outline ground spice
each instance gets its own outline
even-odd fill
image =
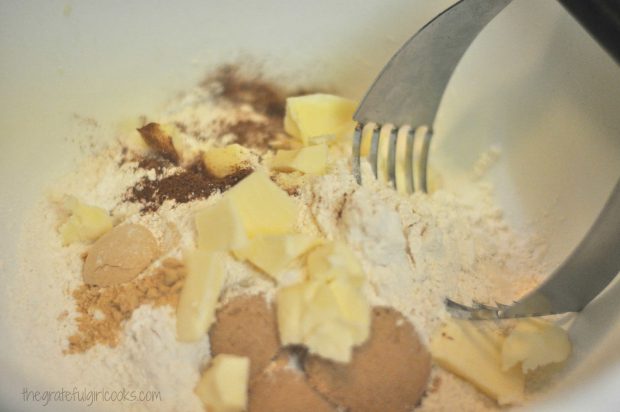
[[[276,118],[282,120],[285,112],[285,104],[286,94],[282,88],[257,76],[249,77],[242,75],[238,67],[230,64],[218,68],[200,84],[204,87],[211,87],[213,83],[218,83],[221,88],[220,96],[225,99],[236,105],[246,104],[251,106],[257,113],[262,114],[270,118]]]
[[[254,171],[250,168],[244,168],[222,178],[215,177],[207,171],[202,162],[198,162],[188,167],[181,169],[178,173],[167,176],[158,175],[154,181],[145,177],[128,190],[125,196],[126,201],[142,203],[142,212],[154,212],[167,200],[173,200],[179,203],[186,203],[193,200],[207,198],[217,191],[226,191]]]
[[[226,65],[219,68],[202,82],[202,86],[210,88],[215,84],[219,86],[221,91],[217,97],[228,101],[234,106],[245,105],[251,106],[253,111],[263,116],[263,120],[244,119],[221,125],[220,136],[231,134],[235,135],[234,142],[255,149],[262,150],[279,146],[286,136],[283,124],[287,94],[284,89],[275,84],[263,79],[259,76],[248,77],[241,74],[239,68],[233,65]]]
[[[258,149],[272,148],[272,143],[280,142],[279,135],[283,133],[283,127],[279,125],[274,125],[272,121],[263,123],[251,120],[242,120],[238,122],[230,125],[223,126],[222,131],[222,135],[231,133],[236,136],[234,142],[247,147]]]
[[[146,170],[154,170],[158,175],[163,173],[166,168],[174,166],[171,162],[163,158],[156,156],[149,156],[138,159],[138,168]]]
[[[152,275],[119,285],[104,287],[92,286],[84,284],[74,290],[72,294],[77,307],[78,316],[76,320],[78,330],[75,334],[69,337],[69,346],[64,352],[68,354],[83,353],[98,344],[114,347],[118,345],[123,322],[129,319],[135,309],[144,304],[151,304],[155,306],[169,305],[176,307],[186,274],[182,262],[175,259],[170,258],[164,260],[161,267]]]

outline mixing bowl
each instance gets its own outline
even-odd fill
[[[79,2],[70,0],[30,1],[1,1],[0,7],[0,184],[3,195],[0,201],[0,277],[17,277],[16,245],[25,212],[53,179],[72,168],[86,139],[109,139],[118,120],[156,111],[170,96],[197,83],[208,69],[225,62],[250,62],[267,75],[293,84],[329,87],[358,100],[385,62],[404,41],[434,15],[452,3],[448,0],[336,1],[293,2],[284,0],[219,2],[214,0],[166,2],[134,1]],[[489,174],[509,221],[520,230],[537,232],[549,246],[547,258],[551,266],[561,261],[584,235],[620,174],[620,69],[555,1],[517,0],[489,25],[466,55],[449,86],[439,113],[430,164],[441,173],[447,186],[458,184],[460,174],[470,169],[480,153],[495,145],[502,155]],[[570,330],[575,352],[546,400],[527,407],[536,410],[620,410],[620,285],[616,282],[573,320]],[[0,410],[25,410],[34,406],[21,401],[21,389],[37,377],[23,376],[5,341],[11,331],[2,317],[0,361]]]

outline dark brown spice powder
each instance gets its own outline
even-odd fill
[[[243,120],[223,128],[223,134],[230,133],[234,134],[237,138],[234,142],[247,147],[262,148],[268,148],[278,133],[284,133],[281,126],[274,126],[273,122],[264,123],[248,120]]]
[[[233,65],[226,65],[221,67],[203,81],[202,86],[207,87],[216,82],[222,88],[218,98],[226,100],[234,105],[250,105],[255,112],[265,116],[265,120],[260,121],[244,119],[233,123],[221,125],[220,135],[231,133],[237,137],[234,142],[244,146],[259,149],[267,149],[280,136],[285,135],[283,123],[283,119],[285,114],[286,94],[282,88],[257,76],[250,77],[244,76],[239,72],[239,68]]]
[[[162,174],[166,168],[173,166],[171,162],[163,158],[156,156],[148,156],[142,158],[138,160],[138,167],[142,169],[149,170],[154,170],[158,174]]]
[[[175,174],[163,177],[159,176],[154,180],[145,177],[127,191],[125,197],[126,201],[142,203],[142,212],[150,212],[155,211],[167,200],[173,200],[179,203],[186,203],[193,200],[207,198],[216,191],[225,191],[250,174],[253,170],[249,168],[240,169],[233,173],[222,178],[215,177],[209,173],[200,161]]]
[[[215,82],[220,84],[222,88],[221,96],[234,104],[247,104],[253,107],[256,112],[264,115],[270,118],[276,118],[281,122],[285,112],[285,101],[286,95],[282,89],[274,84],[262,79],[260,76],[246,77],[239,73],[239,68],[233,65],[224,65],[219,68],[211,75],[206,78],[203,82],[203,86],[208,86]]]

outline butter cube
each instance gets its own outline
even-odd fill
[[[353,130],[354,124],[352,118],[358,104],[351,100],[328,94],[313,94],[287,98],[284,125],[286,132],[302,141],[304,145],[309,144],[309,139],[329,135],[335,135],[337,139],[344,137]]]
[[[353,348],[367,340],[370,333],[371,313],[370,306],[362,292],[361,286],[365,278],[360,265],[350,249],[343,242],[331,242],[317,246],[308,254],[307,263],[308,281],[282,288],[276,294],[278,326],[282,345],[304,344],[310,352],[337,362],[350,362]]]
[[[309,291],[306,283],[299,283],[279,289],[276,296],[277,306],[277,319],[280,341],[282,345],[299,344],[303,343],[304,339],[304,335],[302,325],[302,317],[304,313],[308,298],[307,297]]]
[[[313,250],[308,254],[307,263],[307,268],[310,279],[321,280],[326,282],[330,282],[338,278],[349,278],[351,282],[357,285],[361,285],[365,277],[360,264],[356,257],[350,249],[345,243],[338,241],[334,241],[318,247]]]
[[[70,212],[70,216],[65,223],[59,227],[59,232],[61,236],[63,246],[78,242],[85,242],[92,241],[97,239],[113,227],[113,223],[112,219],[104,209],[79,202],[75,197],[68,197],[65,203],[65,208]]]
[[[238,209],[247,234],[251,238],[258,235],[283,234],[292,232],[296,224],[299,210],[298,204],[287,193],[272,182],[268,175],[261,171],[257,171],[248,176],[227,192],[225,196],[230,198],[234,202]]]
[[[198,212],[195,217],[195,223],[197,231],[197,245],[199,249],[210,251],[226,251],[241,248],[247,244],[248,240],[240,211],[236,204],[229,197],[224,197],[216,203]]]
[[[328,285],[318,282],[305,282],[304,309],[302,315],[302,325],[303,343],[307,343],[308,339],[310,339],[318,326],[328,321],[335,321],[340,320],[340,308],[333,292]],[[312,352],[321,353],[317,348],[309,348]],[[345,323],[343,318],[343,324]]]
[[[338,362],[349,362],[351,358],[353,347],[364,342],[368,338],[370,327],[370,307],[357,288],[342,282],[335,282],[331,284],[309,281],[279,289],[277,296],[277,307],[278,327],[282,344],[305,344],[310,352]]]
[[[318,244],[321,240],[314,236],[303,234],[287,234],[285,235],[272,235],[258,236],[251,240],[246,247],[235,252],[235,255],[239,258],[246,259],[276,280],[278,280],[283,270],[287,268],[291,263],[310,249]]]
[[[337,140],[337,136],[335,135],[323,135],[321,136],[309,137],[306,144],[309,146],[317,145],[322,144],[330,145],[334,144]]]
[[[317,144],[319,145],[310,146],[295,150],[278,150],[270,166],[275,170],[286,172],[298,171],[310,175],[323,175],[327,168],[328,148],[326,144]]]
[[[233,144],[223,147],[209,149],[203,156],[203,161],[206,169],[213,175],[220,178],[227,176],[233,173],[246,165],[250,158],[250,154],[248,150],[239,144]]]
[[[565,361],[571,353],[571,344],[567,332],[563,329],[551,323],[541,319],[521,319],[505,340],[502,349],[502,370],[512,369],[515,365],[520,364],[524,374],[539,367],[553,363],[557,363]]]
[[[344,279],[338,279],[328,284],[339,307],[339,317],[345,321],[351,333],[353,345],[357,345],[366,341],[370,334],[371,316],[371,308],[359,289],[354,285]]]
[[[241,412],[247,409],[248,386],[250,362],[249,358],[225,354],[219,354],[213,360],[210,367],[205,371],[201,379],[195,389],[195,393],[201,400],[209,412]]]
[[[224,282],[225,270],[224,260],[226,256],[221,252],[209,252],[201,250],[196,250],[187,254],[185,260],[187,271],[187,276],[178,301],[176,324],[178,340],[187,342],[197,340],[204,336],[215,319],[215,308]]]
[[[430,344],[430,350],[434,360],[442,367],[468,381],[502,405],[517,403],[522,401],[525,381],[521,368],[516,367],[503,371],[501,359],[502,346],[505,338],[495,329],[491,329],[490,325],[479,322],[451,319],[433,337]]]
[[[308,348],[309,352],[334,361],[344,363],[350,362],[352,355],[352,351],[355,344],[352,331],[347,326],[349,325],[341,323],[338,319],[329,319],[318,323],[312,333],[308,335],[304,343]]]

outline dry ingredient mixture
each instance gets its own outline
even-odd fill
[[[142,305],[149,304],[155,307],[165,305],[176,306],[183,279],[185,275],[182,263],[176,259],[168,258],[161,263],[161,267],[152,275],[144,278],[136,279],[130,282],[105,288],[101,288],[85,284],[74,290],[72,294],[76,303],[78,315],[76,319],[77,332],[68,338],[69,344],[66,353],[84,353],[95,345],[100,343],[106,346],[113,347],[117,346],[122,330],[123,322],[130,318],[134,310]],[[65,311],[61,314],[63,318],[69,314]]]
[[[177,342],[175,328],[175,310],[186,274],[182,252],[195,247],[194,213],[218,201],[224,193],[273,156],[272,148],[286,148],[290,140],[282,124],[285,96],[304,92],[286,90],[258,77],[247,77],[229,65],[215,72],[197,87],[176,99],[158,118],[143,121],[134,129],[119,132],[118,140],[102,152],[85,160],[76,172],[57,182],[31,213],[25,225],[20,246],[21,273],[5,286],[9,298],[4,308],[13,322],[14,345],[26,375],[36,376],[43,386],[143,390],[161,391],[163,401],[114,403],[114,410],[202,411],[203,407],[193,390],[212,355],[208,335],[194,342]],[[331,149],[327,174],[314,177],[291,174],[272,174],[271,178],[289,193],[302,207],[297,226],[304,232],[347,243],[360,262],[368,280],[363,292],[373,307],[387,307],[397,311],[414,326],[421,346],[427,345],[432,333],[448,316],[443,303],[446,295],[458,301],[512,301],[539,282],[544,269],[541,263],[543,246],[529,237],[512,232],[493,200],[493,188],[480,177],[484,165],[477,165],[468,184],[456,193],[438,188],[434,193],[405,196],[372,179],[366,166],[364,187],[357,186],[350,173],[347,142]],[[241,347],[234,350],[250,352],[268,367],[252,370],[250,408],[258,411],[285,406],[291,410],[313,404],[313,410],[337,410],[314,391],[295,367],[290,367],[289,352],[269,347],[254,347],[273,338],[273,321],[267,307],[274,302],[275,284],[252,265],[228,257],[226,271],[218,319],[234,319],[228,328],[224,322],[211,330],[215,350],[235,343],[236,336],[260,334],[266,337],[250,349]],[[107,287],[82,283],[82,266],[91,245],[82,241],[63,246],[57,229],[66,217],[58,200],[67,195],[107,210],[116,224],[136,224],[148,229],[158,242],[159,256],[141,274],[127,282]],[[434,365],[428,387],[415,410],[495,410],[498,406],[470,384]],[[236,143],[251,149],[247,165],[224,177],[213,176],[195,156],[197,152]],[[418,396],[401,393],[398,381],[382,381],[384,389],[371,379],[365,379],[367,395],[375,388],[390,394],[395,403]],[[334,371],[312,358],[314,386],[329,399],[333,390],[323,379]],[[253,300],[258,293],[266,306],[254,313],[234,306],[239,299]],[[173,125],[176,130],[170,141],[157,136],[159,124]],[[365,399],[347,387],[334,395],[357,403]],[[376,358],[359,362],[366,374],[375,373]],[[299,404],[293,405],[273,388],[286,389]],[[399,357],[386,354],[387,362],[397,368]],[[381,351],[381,334],[368,351]],[[107,410],[111,405],[100,403],[93,407]],[[391,333],[384,324],[378,324],[387,336]],[[158,148],[155,155],[144,142]],[[247,331],[238,319],[247,319]]]

